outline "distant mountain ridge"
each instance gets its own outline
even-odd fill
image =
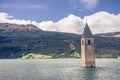
[[[0,23],[0,30],[7,31],[15,31],[13,30],[22,31],[28,31],[41,30],[41,29],[36,26],[32,24],[25,24],[27,25],[23,24],[16,24],[4,23]],[[108,33],[104,33],[96,34],[96,36],[109,37],[116,37],[120,38],[120,32],[110,32]]]
[[[116,37],[120,38],[120,32],[109,32],[111,33],[106,33],[96,34],[97,36],[108,37]]]
[[[22,25],[15,24],[5,23],[0,23],[0,30],[9,31],[18,30],[19,31],[23,30],[24,31],[29,30],[27,31],[36,30],[41,30],[39,28],[32,24],[28,24],[26,25],[22,24]]]

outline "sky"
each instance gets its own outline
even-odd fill
[[[9,23],[24,24],[33,24],[40,28],[40,29],[48,31],[65,32],[70,33],[81,34],[83,30],[85,23],[87,22],[91,29],[94,35],[95,34],[99,33],[116,32],[120,32],[120,0],[0,0],[0,23],[5,23],[5,22]]]

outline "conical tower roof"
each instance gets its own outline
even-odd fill
[[[91,31],[87,23],[86,23],[82,36],[82,38],[93,38],[92,32]]]

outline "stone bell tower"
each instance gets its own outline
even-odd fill
[[[94,38],[89,27],[87,23],[86,24],[82,35],[81,42],[81,52],[82,62],[82,66],[85,67],[95,67],[95,57],[94,44]]]

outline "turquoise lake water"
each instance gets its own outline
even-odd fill
[[[28,60],[12,59],[9,60],[7,59],[3,60],[0,60],[0,80],[120,80],[120,59],[96,59],[96,68],[85,68],[81,67],[81,59],[26,59]]]

